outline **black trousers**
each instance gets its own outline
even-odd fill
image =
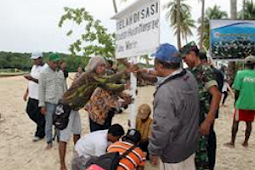
[[[214,129],[214,125],[212,125],[210,129],[210,132],[208,136],[208,142],[207,149],[208,151],[209,165],[210,170],[213,170],[215,165],[216,159],[216,150],[217,144],[216,135]]]
[[[105,130],[110,128],[108,127],[110,127],[112,123],[112,119],[115,113],[115,111],[116,110],[112,109],[108,112],[108,115],[106,119],[104,124],[102,125],[95,122],[90,118],[89,117],[90,127],[90,132],[96,131],[99,130]]]
[[[143,152],[146,152],[146,160],[149,160],[149,150],[148,149],[149,141],[145,141],[147,142],[140,142],[138,146],[139,147],[140,147]]]
[[[35,131],[35,136],[40,137],[38,138],[43,138],[45,135],[45,119],[44,115],[42,115],[40,111],[40,107],[38,107],[38,100],[30,98],[29,97],[26,109],[26,111],[31,120],[32,120],[37,124],[36,133]]]

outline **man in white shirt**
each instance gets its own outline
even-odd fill
[[[28,87],[23,97],[24,101],[27,101],[27,97],[28,97],[27,108],[26,106],[26,111],[31,120],[33,120],[37,125],[36,131],[33,140],[34,142],[38,141],[43,138],[44,138],[45,134],[45,117],[41,114],[40,109],[38,105],[38,95],[39,87],[38,82],[39,76],[41,72],[46,66],[47,64],[44,63],[42,59],[43,56],[42,53],[38,52],[34,52],[33,54],[32,52],[31,59],[32,59],[34,64],[31,70],[30,74],[28,74],[24,76],[28,81]]]
[[[108,130],[101,130],[89,133],[84,136],[78,140],[75,146],[75,150],[76,152],[74,157],[72,161],[72,170],[81,170],[85,169],[86,162],[93,156],[100,156],[106,153],[106,150],[109,145],[119,140],[120,137],[124,135],[124,131],[122,126],[118,124],[114,124],[113,126],[112,124]]]
[[[41,112],[45,117],[46,122],[45,126],[45,130],[47,146],[46,149],[51,149],[53,146],[53,136],[52,132],[53,120],[53,112],[54,114],[56,108],[59,101],[62,97],[63,93],[67,90],[67,87],[63,72],[59,70],[59,66],[60,56],[56,53],[51,53],[49,56],[48,66],[40,73],[39,80],[39,105],[41,108]]]

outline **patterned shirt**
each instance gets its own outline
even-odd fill
[[[211,93],[210,95],[209,90],[212,86],[216,85],[217,86],[216,76],[212,68],[208,66],[200,64],[199,66],[193,68],[191,71],[197,80],[199,93],[200,107],[200,123],[202,123],[206,117],[209,111],[210,107]],[[199,140],[199,145],[198,150],[197,150],[195,159],[196,169],[201,170],[205,170],[209,169],[209,160],[207,147],[208,145],[208,137],[203,135],[202,135]]]
[[[45,106],[45,102],[51,103],[53,104],[57,104],[60,99],[61,99],[63,94],[67,89],[67,87],[63,72],[60,70],[55,70],[57,71],[52,70],[48,65],[41,73],[39,79],[39,107]]]
[[[106,119],[108,116],[108,112],[109,112],[111,108],[120,108],[121,104],[118,100],[118,96],[116,95],[114,95],[107,91],[99,87],[97,88],[96,88],[91,97],[89,101],[85,106],[85,110],[88,111],[89,115],[89,116],[92,120],[98,124],[102,125],[104,124]]]
[[[139,166],[144,166],[145,164],[145,156],[143,152],[140,148],[137,147],[131,151],[126,157],[121,159],[118,167],[117,170],[134,170]],[[107,150],[108,153],[114,152],[118,152],[121,154],[122,154],[127,151],[127,150],[133,146],[132,144],[127,142],[121,141],[117,142],[116,142],[109,146]]]
[[[89,100],[94,91],[97,87],[100,87],[106,90],[112,91],[115,92],[120,92],[124,90],[125,88],[123,84],[112,84],[122,79],[125,79],[129,77],[123,72],[121,72],[111,76],[100,76],[94,73],[90,72],[84,72],[77,81],[74,81],[70,88],[64,93],[63,98],[62,97],[64,103],[69,105],[73,110],[78,110],[84,107],[85,105]]]
[[[205,116],[208,114],[210,108],[210,104],[211,94],[210,95],[209,90],[213,85],[218,86],[217,83],[215,75],[212,69],[208,66],[200,64],[199,66],[192,68],[191,72],[192,72],[196,79],[198,84],[199,95],[200,105],[200,109]]]

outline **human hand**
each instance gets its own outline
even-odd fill
[[[210,131],[211,124],[210,121],[209,121],[206,119],[205,119],[200,126],[200,130],[202,135],[209,135]]]
[[[26,92],[23,96],[23,100],[26,101],[27,101],[28,94],[27,91]]]
[[[46,108],[47,107],[43,106],[41,108],[41,114],[43,114],[45,116],[47,112]]]
[[[159,157],[155,155],[150,154],[149,156],[150,160],[150,162],[153,166],[157,166],[159,163]]]
[[[130,97],[123,98],[124,101],[122,103],[122,107],[126,108],[127,106],[128,108],[128,105],[134,102],[134,97],[133,99],[131,95]]]
[[[125,90],[131,90],[131,85],[130,81],[127,81],[125,85]]]
[[[138,71],[139,70],[139,66],[136,64],[130,64],[128,68],[127,66],[126,72],[130,73],[133,72],[133,73]]]
[[[26,74],[25,76],[24,74],[24,78],[26,78],[28,80],[32,80],[33,79],[31,75],[30,74]]]
[[[149,70],[142,68],[141,68],[138,70],[137,71],[138,74],[147,73],[149,72]]]

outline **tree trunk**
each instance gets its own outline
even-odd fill
[[[180,26],[181,22],[180,13],[180,1],[182,0],[177,0],[177,41],[178,49],[182,48],[181,47],[181,37]]]
[[[237,0],[230,0],[231,3],[230,6],[231,19],[237,19]]]
[[[113,2],[114,12],[117,13],[118,13],[117,4],[116,5],[116,0],[112,0]]]
[[[202,4],[201,19],[201,24],[200,37],[201,35],[200,40],[200,44],[199,45],[201,51],[203,48],[203,42],[204,28],[204,16],[205,4],[205,0],[202,0]]]
[[[243,0],[243,17],[242,15],[244,21],[245,18],[245,10],[246,0]]]
[[[232,85],[237,71],[236,64],[235,62],[229,62],[228,66],[228,70],[229,80],[230,85]],[[237,19],[237,0],[230,0],[231,4],[230,2],[230,5],[231,19]]]

